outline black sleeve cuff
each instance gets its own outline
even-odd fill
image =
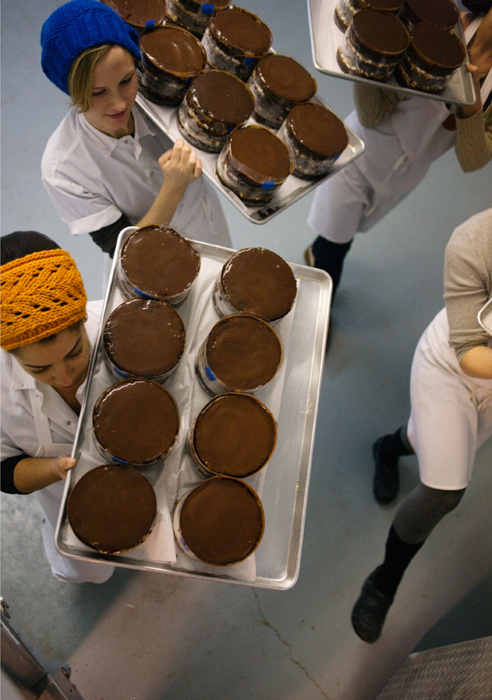
[[[1,462],[1,491],[5,493],[27,495],[17,489],[14,483],[14,471],[18,463],[24,459],[30,456],[22,452],[22,454],[11,457],[6,459]]]
[[[109,225],[89,234],[93,240],[105,253],[109,253],[111,259],[113,258],[118,236],[122,229],[132,225],[131,223],[125,215],[122,215],[117,221]]]

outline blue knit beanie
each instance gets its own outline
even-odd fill
[[[71,0],[54,11],[43,25],[41,33],[42,56],[41,61],[42,68],[48,79],[68,95],[68,75],[73,62],[78,55],[89,48],[105,44],[118,44],[127,49],[136,60],[140,61],[139,40],[138,33],[123,20],[116,12],[106,5],[96,0]]]

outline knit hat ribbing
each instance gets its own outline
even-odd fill
[[[104,44],[118,44],[127,49],[136,60],[140,61],[139,40],[138,33],[120,18],[114,10],[97,0],[71,0],[54,11],[44,23],[41,32],[42,55],[41,60],[42,69],[49,80],[68,95],[68,75],[73,62],[78,55],[87,49]]]

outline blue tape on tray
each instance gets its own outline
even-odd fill
[[[214,4],[203,3],[202,6],[201,12],[204,14],[209,15],[211,15],[214,9]]]
[[[233,126],[232,126],[228,129],[227,134],[228,135],[232,133],[232,131],[237,127]]]
[[[244,66],[249,67],[254,65],[257,63],[257,59],[253,57],[247,57],[244,61]]]
[[[213,373],[209,367],[207,367],[209,366],[205,367],[205,371],[207,375],[207,376],[211,381],[215,381],[216,379],[215,375]]]
[[[146,299],[150,299],[153,298],[143,292],[137,288],[134,288],[134,292],[139,296]]]
[[[124,460],[122,460],[113,456],[112,459],[114,461],[118,463],[126,465],[128,462]]]
[[[155,26],[155,20],[150,20],[146,22],[146,28],[149,28]]]
[[[113,370],[115,373],[116,374],[124,379],[127,379],[131,377],[132,375],[125,373],[121,371],[113,365]]]
[[[275,184],[274,180],[270,182],[266,182],[262,183],[261,189],[264,190],[271,190],[274,188]]]

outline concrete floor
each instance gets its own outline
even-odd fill
[[[371,497],[371,444],[380,434],[394,430],[409,418],[408,378],[414,346],[425,327],[442,306],[443,249],[453,229],[471,215],[492,206],[492,166],[464,175],[451,151],[439,160],[415,192],[368,234],[356,237],[333,312],[330,346],[325,363],[299,581],[290,591],[280,592],[121,569],[103,586],[58,583],[51,575],[42,549],[39,511],[32,497],[2,497],[2,594],[10,606],[13,621],[49,667],[67,662],[78,690],[88,700],[372,700],[411,652],[492,634],[492,516],[490,508],[492,442],[478,452],[474,478],[459,508],[440,525],[410,567],[389,615],[382,639],[371,647],[360,641],[350,627],[350,612],[364,578],[381,559],[387,531],[398,503],[382,508]],[[101,296],[102,256],[88,237],[72,238],[57,217],[40,182],[39,164],[46,141],[66,112],[68,99],[45,79],[39,66],[39,34],[42,22],[61,3],[54,0],[5,0],[2,4],[2,79],[3,235],[15,229],[38,229],[52,236],[76,257],[92,300]],[[313,237],[306,224],[310,195],[267,224],[255,227],[223,200],[235,248],[260,245],[272,249],[291,262],[303,263],[303,250]],[[246,0],[240,5],[258,14],[272,28],[275,50],[295,57],[314,73],[305,0]],[[343,118],[353,106],[350,82],[315,73],[321,97]],[[418,482],[415,457],[403,460],[401,498]]]

